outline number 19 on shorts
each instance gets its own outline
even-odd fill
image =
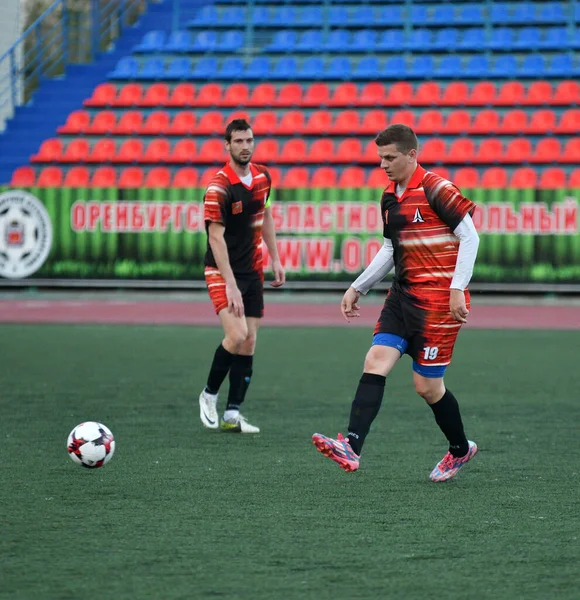
[[[424,353],[424,360],[433,360],[437,357],[439,349],[438,347],[426,347],[423,349]]]

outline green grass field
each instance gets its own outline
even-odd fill
[[[446,381],[462,404],[467,434],[478,442],[481,453],[451,482],[433,485],[427,476],[447,447],[431,413],[412,389],[410,361],[406,356],[388,381],[383,408],[369,436],[359,472],[348,475],[315,451],[310,439],[314,430],[333,435],[344,429],[371,332],[365,329],[265,329],[261,332],[246,412],[263,430],[259,436],[235,436],[204,430],[199,421],[197,399],[221,332],[215,328],[103,326],[0,326],[1,483],[0,488],[0,598],[49,600],[101,597],[118,600],[235,598],[246,599],[516,599],[578,598],[580,554],[579,447],[580,400],[579,333],[519,331],[463,331]],[[101,420],[113,430],[118,446],[112,461],[100,470],[81,469],[68,458],[64,445],[70,429],[83,420]]]

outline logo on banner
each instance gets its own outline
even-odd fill
[[[32,194],[19,190],[11,190],[0,194],[0,277],[15,279],[25,278],[36,272],[46,261],[52,245],[52,227],[50,218],[43,204]]]

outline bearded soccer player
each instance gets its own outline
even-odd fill
[[[259,433],[259,428],[251,424],[239,413],[253,374],[253,358],[259,324],[264,312],[262,240],[266,243],[271,259],[275,279],[269,284],[278,288],[285,283],[285,273],[281,265],[277,249],[274,223],[270,203],[271,179],[267,167],[251,162],[255,142],[250,124],[241,118],[228,123],[225,133],[225,146],[230,156],[229,162],[218,171],[209,184],[204,196],[204,216],[208,238],[205,260],[205,277],[209,294],[224,331],[224,338],[215,352],[206,385],[199,397],[200,417],[203,425],[210,429],[219,429],[226,432]],[[217,409],[219,389],[229,373],[229,393],[223,417],[219,421]]]
[[[358,470],[362,446],[381,405],[387,376],[404,353],[409,354],[413,361],[414,390],[429,404],[437,423],[449,443],[448,452],[431,472],[430,479],[437,482],[451,479],[477,452],[477,445],[466,438],[457,399],[444,383],[444,373],[451,361],[453,349],[460,327],[467,321],[470,306],[467,286],[473,271],[479,239],[471,217],[475,209],[475,204],[463,196],[454,184],[420,166],[417,162],[418,140],[412,128],[395,123],[378,134],[375,140],[382,166],[390,181],[381,198],[384,244],[371,263],[344,294],[340,308],[346,320],[359,316],[359,296],[367,292],[395,267],[394,279],[375,328],[371,347],[365,358],[364,369],[352,404],[347,438],[338,433],[337,440],[317,433],[312,438],[316,448],[346,471]]]

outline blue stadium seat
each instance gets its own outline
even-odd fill
[[[212,27],[218,20],[218,11],[216,7],[212,5],[208,5],[203,7],[195,17],[195,18],[188,22],[188,27]]]
[[[218,45],[218,36],[217,32],[212,30],[202,31],[196,35],[192,45],[192,51],[197,52],[204,52],[213,51]]]
[[[463,71],[461,56],[456,55],[452,55],[450,56],[446,56],[441,59],[434,71],[434,75],[439,78],[456,78],[462,75]]]
[[[364,29],[356,32],[353,37],[347,49],[352,52],[369,52],[374,51],[377,45],[377,31],[368,29]]]
[[[404,7],[400,6],[384,6],[379,8],[376,17],[376,22],[378,25],[391,26],[389,27],[398,26],[403,26],[405,23]]]
[[[541,35],[541,30],[536,27],[526,27],[521,29],[517,33],[517,37],[513,43],[513,48],[519,50],[535,50],[539,46]]]
[[[412,30],[410,34],[405,41],[403,45],[404,49],[412,51],[427,51],[431,49],[431,42],[432,32],[427,29],[421,28]]]
[[[373,7],[366,5],[364,5],[357,8],[350,16],[348,23],[350,25],[367,26],[375,22],[374,12]]]
[[[284,57],[279,60],[273,67],[273,71],[276,75],[276,78],[284,80],[295,80],[298,69],[296,58],[292,57]]]
[[[491,70],[491,75],[495,77],[502,78],[513,78],[516,76],[517,68],[517,63],[516,58],[512,55],[507,55],[503,56],[496,57]]]
[[[185,80],[191,78],[191,64],[190,59],[186,58],[180,58],[174,60],[169,64],[167,69],[164,75],[164,79],[175,80]]]
[[[296,16],[295,25],[311,27],[314,26],[322,26],[324,22],[323,6],[310,6],[308,7],[303,7],[297,12]]]
[[[139,68],[139,64],[136,58],[129,57],[124,57],[119,60],[114,70],[106,76],[110,79],[132,79],[136,78]]]
[[[165,73],[165,65],[163,60],[159,58],[152,58],[143,63],[139,72],[135,77],[136,79],[147,80],[155,80],[163,78]]]
[[[580,22],[580,3],[576,3],[575,5],[574,16],[574,20],[577,24],[578,23]]]
[[[252,59],[243,72],[243,76],[245,79],[258,80],[268,79],[271,75],[270,68],[270,60],[266,57],[257,57]],[[233,66],[233,61],[240,60],[231,58],[226,60],[232,61]],[[240,74],[242,70],[240,69]]]
[[[250,18],[251,22],[255,25],[266,26],[271,26],[275,24],[280,27],[280,23],[275,21],[275,15],[266,7],[258,6],[253,9],[250,14]],[[283,25],[289,25],[288,23]]]
[[[214,77],[215,79],[222,80],[236,80],[241,79],[243,73],[244,78],[248,78],[247,71],[244,71],[244,64],[241,58],[233,57],[228,57],[222,61],[218,70]]]
[[[485,78],[489,76],[490,68],[488,57],[484,55],[477,55],[469,58],[467,64],[464,76],[468,77],[481,79]]]
[[[346,7],[342,6],[330,6],[328,13],[328,23],[332,26],[344,26],[344,24],[348,23],[349,15]]]
[[[567,54],[558,54],[552,56],[550,61],[545,71],[545,76],[554,77],[565,77],[580,76],[580,70],[577,66],[576,70],[573,64],[572,57]]]
[[[508,51],[512,48],[515,34],[513,29],[502,27],[492,29],[490,39],[485,44],[485,48],[496,51],[506,50]]]
[[[563,4],[556,2],[552,2],[541,5],[537,17],[537,22],[544,24],[556,24],[565,23],[567,20]]]
[[[279,25],[282,24],[286,27],[293,27],[298,20],[296,8],[292,6],[280,6],[274,9],[272,17],[270,24],[275,24]]]
[[[218,62],[216,58],[210,57],[204,57],[197,61],[194,68],[189,77],[196,80],[210,80],[214,78],[214,76],[218,69]]]
[[[322,30],[316,29],[310,29],[302,32],[295,46],[295,51],[310,52],[319,52],[323,46],[323,35]]]
[[[460,39],[457,45],[457,51],[479,51],[485,47],[486,36],[484,28],[470,28],[462,30]]]
[[[220,42],[214,51],[219,52],[234,52],[239,50],[244,44],[244,34],[242,31],[234,30],[229,30],[222,33]]]
[[[555,27],[551,28],[544,29],[544,37],[539,41],[538,48],[543,49],[566,49],[572,46],[570,37],[567,28],[563,27]]]
[[[325,68],[324,78],[330,80],[342,80],[349,79],[351,75],[351,65],[350,58],[342,56],[337,57],[333,57],[330,61],[326,69]]]
[[[430,78],[433,74],[435,66],[433,56],[429,55],[424,55],[415,57],[410,67],[407,70],[407,75],[409,78],[422,79]]]
[[[369,56],[360,59],[352,71],[352,79],[365,80],[376,79],[380,71],[380,66],[379,59],[375,56]]]
[[[387,59],[384,64],[383,68],[380,74],[382,78],[389,79],[401,79],[406,78],[407,74],[407,67],[406,62],[404,58],[400,56],[395,56]]]
[[[405,37],[403,29],[388,29],[384,31],[383,30],[375,50],[389,52],[398,52],[403,45]]]
[[[325,43],[324,41],[322,48],[326,51],[332,52],[335,51],[341,51],[349,46],[350,38],[350,32],[345,29],[336,29],[331,31]]]
[[[275,53],[284,53],[293,51],[296,45],[298,36],[297,31],[284,29],[276,32],[271,44],[263,48],[264,51]]]
[[[323,59],[316,56],[306,58],[300,67],[297,74],[296,73],[294,78],[315,80],[322,79],[325,68]]]
[[[140,53],[153,53],[162,51],[164,47],[166,35],[164,31],[153,30],[145,34],[141,42],[132,48],[133,52]]]
[[[189,31],[178,30],[173,32],[172,32],[168,38],[164,48],[164,52],[188,52],[192,50],[191,35]]]
[[[431,43],[431,50],[456,52],[459,42],[459,30],[455,28],[444,28],[437,31],[434,38]]]
[[[413,23],[426,23],[428,19],[428,10],[426,6],[414,4],[411,8],[410,17],[410,21]]]
[[[426,23],[428,25],[437,25],[441,26],[451,24],[455,22],[455,11],[453,6],[449,4],[441,4],[435,8],[431,14],[427,16]],[[416,7],[419,9],[418,13],[422,7]]]
[[[221,12],[217,21],[217,24],[221,26],[226,26],[230,27],[232,23],[245,23],[246,19],[246,16],[244,7],[236,6],[229,6],[228,9]]]
[[[511,22],[510,19],[510,12],[508,3],[493,2],[491,5],[490,15],[490,19],[493,24],[503,24]]]
[[[542,55],[536,54],[528,54],[523,60],[518,70],[518,76],[531,78],[538,77],[543,77],[545,69],[544,58]]]
[[[483,11],[483,6],[476,4],[466,4],[464,5],[459,5],[459,14],[455,17],[454,24],[467,25],[483,25],[485,22]]]
[[[510,18],[510,23],[525,24],[537,24],[539,21],[537,16],[536,7],[533,3],[524,3],[516,3],[513,7],[513,12]]]

